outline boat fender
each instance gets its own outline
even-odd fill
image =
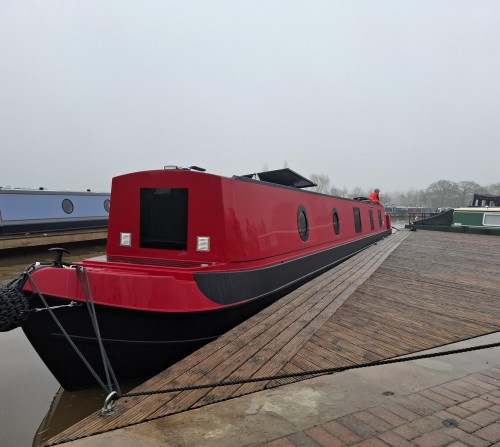
[[[29,308],[28,300],[22,291],[17,287],[13,287],[8,285],[0,289],[0,332],[6,332],[21,326],[28,317],[31,312]]]

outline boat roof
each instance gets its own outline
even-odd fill
[[[262,181],[268,182],[291,187],[300,188],[305,188],[310,187],[317,186],[317,184],[288,168],[284,168],[276,170],[260,172],[251,174],[247,174],[239,177],[244,177],[254,179],[258,179]]]
[[[500,205],[500,195],[496,195],[480,193],[481,194],[474,194],[473,200],[472,202],[472,206],[476,207],[487,206],[494,206],[499,207]]]
[[[71,195],[94,196],[110,196],[110,192],[94,192],[89,190],[85,191],[63,190],[40,189],[18,188],[8,188],[0,187],[0,194],[7,194],[40,195]]]

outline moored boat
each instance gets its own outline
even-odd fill
[[[390,218],[385,215],[383,206],[311,192],[302,188],[315,185],[289,169],[227,178],[187,169],[176,168],[127,174],[113,179],[111,195],[113,206],[109,216],[107,255],[81,261],[74,266],[65,265],[59,256],[53,265],[35,265],[29,268],[30,279],[22,278],[15,285],[22,288],[30,309],[52,307],[52,312],[31,312],[21,324],[24,332],[40,356],[64,388],[70,390],[91,386],[96,382],[52,318],[51,313],[56,316],[82,354],[99,375],[104,375],[98,344],[100,337],[118,380],[146,378],[159,372],[220,335],[303,283],[391,233]],[[89,282],[99,328],[97,336],[86,306],[80,305],[88,299],[82,279],[82,270]]]
[[[474,194],[471,206],[465,207],[460,207],[447,210],[435,216],[410,223],[405,227],[415,230],[419,229],[441,231],[472,233],[477,234],[500,235],[500,196],[488,194]]]
[[[34,233],[97,228],[105,228],[108,223],[110,204],[110,194],[87,191],[82,192],[70,191],[64,191],[0,188],[0,235],[8,235]]]
[[[471,207],[465,207],[455,208],[453,212],[453,217],[452,226],[480,228],[487,229],[500,229],[500,196],[496,195],[482,194],[475,194],[472,203]]]

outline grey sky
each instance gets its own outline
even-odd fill
[[[0,185],[78,189],[109,190],[112,176],[140,170],[161,169],[165,164],[200,165],[212,173],[228,176],[260,171],[265,163],[271,170],[283,167],[285,159],[291,168],[306,176],[315,173],[328,174],[336,187],[379,187],[383,192],[425,187],[438,179],[473,180],[483,185],[500,182],[500,1],[470,0],[305,1],[279,0],[142,1],[0,0]]]

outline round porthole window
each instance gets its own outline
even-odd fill
[[[299,206],[297,218],[298,228],[299,234],[302,240],[305,242],[308,240],[309,232],[309,227],[307,213],[304,206],[300,205],[302,206]]]
[[[334,207],[333,212],[333,218],[332,216],[333,222],[333,227],[336,235],[339,235],[340,229],[340,224],[337,210]]]
[[[110,208],[110,200],[108,199],[107,198],[104,202],[104,208],[109,214]]]
[[[74,206],[71,200],[67,199],[64,199],[62,202],[62,208],[65,213],[70,214],[73,212],[74,208]]]

